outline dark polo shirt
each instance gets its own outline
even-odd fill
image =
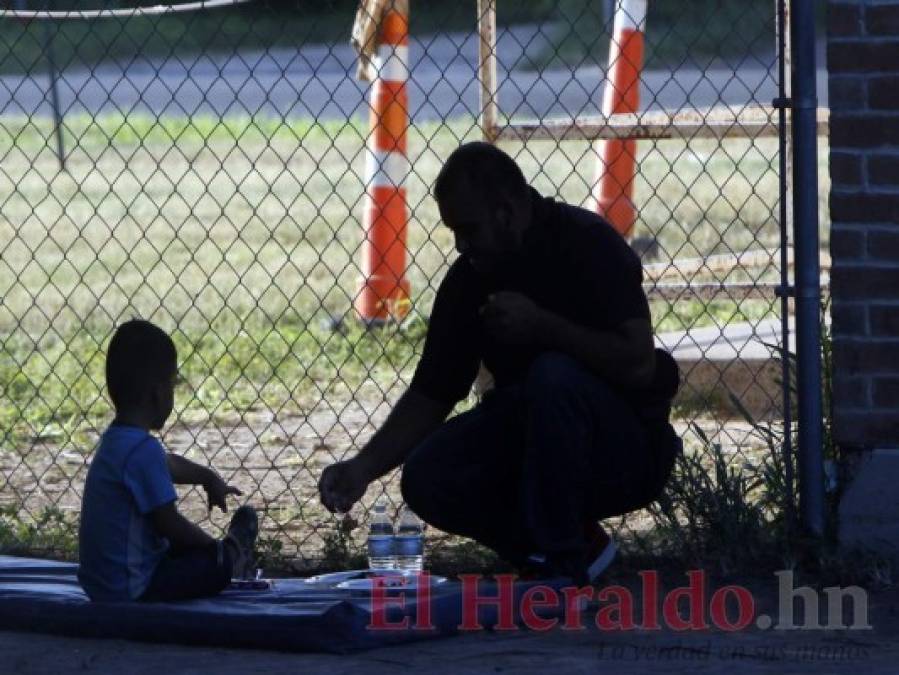
[[[642,266],[639,258],[621,236],[603,219],[593,212],[542,197],[533,190],[534,219],[525,236],[523,254],[500,280],[487,281],[461,256],[451,266],[436,293],[423,353],[410,387],[431,399],[454,404],[468,395],[482,360],[499,387],[521,381],[542,349],[497,343],[485,333],[479,311],[491,292],[514,291],[527,296],[539,306],[584,327],[600,330],[613,330],[629,319],[650,319],[649,305],[642,289]]]

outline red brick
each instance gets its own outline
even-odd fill
[[[864,72],[864,69],[860,67],[857,61],[857,54],[863,47],[865,43],[863,40],[854,40],[850,41],[829,42],[827,46],[826,61],[828,71],[831,75],[839,73],[857,73]]]
[[[866,30],[869,35],[899,35],[899,4],[887,4],[885,5],[870,5],[866,7],[865,14],[865,24]]]
[[[881,305],[873,304],[868,307],[870,332],[872,336],[883,337],[895,337],[899,338],[899,304],[891,305]]]
[[[886,378],[878,377],[873,379],[872,396],[872,402],[875,407],[889,407],[899,409],[899,377],[892,377]]]
[[[892,110],[899,109],[899,76],[890,74],[892,75],[876,76],[869,78],[868,83],[868,103],[870,108],[875,109],[885,109]]]
[[[830,118],[830,138],[831,148],[835,150],[857,148],[881,148],[885,146],[899,146],[899,115],[887,113],[877,113],[833,111]]]
[[[896,231],[880,230],[869,231],[867,235],[868,240],[867,247],[868,255],[873,259],[881,261],[890,261],[899,263],[899,226]],[[899,294],[899,289],[896,289],[898,296]]]
[[[857,302],[853,303],[840,301],[840,299],[834,298],[831,307],[831,314],[834,330],[839,331],[841,335],[858,335],[863,336],[868,334],[868,305],[864,302]]]
[[[875,154],[867,157],[866,162],[868,181],[869,185],[880,186],[886,186],[890,185],[899,187],[899,154]]]
[[[839,406],[843,408],[861,408],[870,406],[869,386],[870,380],[868,377],[845,377],[835,374],[833,380],[833,386],[832,393],[834,406]]]
[[[863,258],[866,252],[865,237],[865,231],[861,228],[840,228],[834,227],[831,233],[830,242],[830,247],[831,255],[834,260],[855,260]]]
[[[830,109],[834,111],[857,111],[864,110],[867,106],[867,83],[865,78],[857,75],[837,76],[831,75],[828,84],[828,97]]]
[[[854,4],[838,4],[834,2],[829,2],[827,8],[827,30],[828,36],[849,36],[861,34],[863,27],[860,7]]]
[[[834,264],[831,275],[831,284],[833,296],[844,300],[891,299],[896,298],[899,287],[899,267],[882,267],[870,265],[861,266],[857,265],[838,265]]]
[[[829,73],[834,74],[856,73],[861,74],[868,74],[872,72],[896,72],[899,68],[897,61],[899,57],[899,41],[889,40],[870,41],[865,39],[847,41],[829,42],[827,50],[827,64]]]
[[[834,441],[841,446],[853,446],[857,448],[890,448],[899,446],[899,416],[893,411],[880,411],[876,412],[860,410],[844,410],[837,408],[834,412]]]
[[[861,338],[844,337],[835,331],[833,342],[833,358],[834,372],[840,372],[842,376],[862,376],[876,373],[885,374],[899,373],[899,340],[873,340]]]
[[[831,179],[833,184],[849,186],[859,186],[863,181],[863,155],[853,152],[841,152],[837,151],[830,154],[830,169]]]
[[[899,190],[895,193],[845,192],[833,190],[831,194],[830,201],[831,218],[834,223],[888,223],[899,222]]]

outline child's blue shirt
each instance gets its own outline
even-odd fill
[[[157,534],[150,517],[151,512],[177,498],[167,463],[166,451],[157,439],[139,427],[112,425],[103,435],[88,472],[83,495],[79,536],[79,581],[91,599],[106,601],[133,600],[139,598],[147,587],[156,568],[168,549],[168,541]]]

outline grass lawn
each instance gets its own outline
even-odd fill
[[[341,338],[322,327],[326,317],[348,311],[358,284],[365,127],[355,122],[323,124],[237,120],[67,117],[71,150],[67,173],[59,173],[51,148],[51,129],[42,122],[8,119],[0,130],[3,263],[0,269],[0,335],[12,358],[3,365],[3,381],[10,393],[0,424],[7,433],[23,420],[14,410],[26,401],[28,427],[67,420],[84,408],[103,410],[106,403],[93,397],[102,366],[99,353],[113,323],[132,313],[150,317],[176,332],[188,375],[200,378],[195,404],[207,408],[224,397],[237,409],[257,400],[279,400],[295,388],[298,372],[305,386],[332,386],[335,376],[352,388],[365,378],[410,372],[436,284],[453,256],[449,232],[442,228],[429,189],[441,161],[460,140],[478,137],[472,122],[419,126],[411,131],[409,274],[416,299],[411,329],[385,338],[353,330]],[[776,148],[774,141],[729,141],[725,144],[666,142],[643,144],[637,202],[643,205],[637,233],[657,236],[663,260],[778,246]],[[594,169],[588,144],[573,142],[557,146],[507,144],[540,191],[584,204]],[[654,303],[660,331],[740,318],[735,303],[718,301],[712,305]],[[763,300],[739,309],[757,319],[771,309]],[[45,377],[39,400],[29,401]],[[762,274],[773,279],[774,267]]]

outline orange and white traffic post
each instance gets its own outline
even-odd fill
[[[388,0],[378,26],[377,75],[371,90],[370,135],[368,140],[365,178],[366,188],[363,220],[365,239],[362,245],[362,278],[355,302],[355,309],[363,322],[373,326],[405,316],[410,308],[410,286],[406,278],[406,245],[408,214],[405,181],[409,171],[407,151],[408,103],[408,18],[409,0]]]
[[[609,66],[602,104],[602,114],[607,117],[620,113],[636,113],[639,107],[640,91],[640,81],[644,58],[644,40],[647,6],[647,0],[615,0],[614,29],[610,47]],[[599,140],[595,146],[598,157],[594,194],[597,214],[604,216],[625,238],[632,234],[637,212],[633,202],[633,191],[636,166],[636,140]]]

